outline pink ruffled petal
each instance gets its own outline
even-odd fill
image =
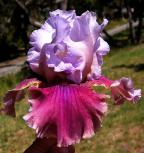
[[[57,137],[57,146],[62,147],[67,146],[72,144],[77,143],[83,138],[88,138],[94,135],[96,131],[101,125],[101,121],[104,114],[107,110],[107,104],[105,103],[106,95],[96,93],[89,88],[70,84],[72,85],[59,85],[47,88],[29,88],[30,97],[29,101],[31,105],[31,112],[24,117],[25,121],[27,122],[29,126],[36,130],[38,137],[49,137],[53,135]]]
[[[6,113],[5,114],[12,116],[15,116],[15,107],[14,109],[15,102],[21,99],[22,96],[23,98],[23,91],[24,89],[29,87],[32,86],[38,86],[40,83],[41,82],[34,78],[32,79],[27,79],[23,81],[19,84],[13,89],[8,91],[4,98],[4,104],[5,108],[2,110]]]
[[[115,102],[115,104],[120,104],[124,102],[126,100],[130,101],[134,103],[136,103],[141,97],[141,91],[140,89],[134,90],[133,84],[131,79],[127,78],[123,78],[118,81],[112,84],[111,87],[112,96]]]
[[[134,103],[138,101],[141,97],[141,91],[140,89],[134,90],[133,84],[131,79],[127,78],[124,78],[124,77],[119,80],[110,80],[103,76],[97,79],[98,80],[89,81],[84,85],[86,85],[90,87],[93,85],[96,86],[104,86],[106,88],[111,90],[111,94],[115,102],[115,104],[120,104],[124,102],[125,100],[130,101]]]

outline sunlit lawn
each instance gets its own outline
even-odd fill
[[[144,153],[144,100],[141,100],[140,103],[134,105],[126,103],[122,107],[117,106],[113,106],[111,101],[109,104],[109,111],[103,122],[103,126],[92,139],[82,141],[81,144],[76,145],[76,152],[79,153]],[[133,47],[129,47],[121,49],[112,50],[112,52],[106,57],[105,57],[103,70],[106,76],[112,79],[116,79],[122,77],[122,76],[131,77],[133,80],[136,88],[141,88],[144,92],[144,45],[140,45]],[[26,99],[16,104],[17,116],[15,119],[10,117],[4,116],[0,116],[0,153],[22,153],[26,147],[30,145],[35,136],[34,131],[27,127],[23,120],[22,121],[22,117],[27,111],[27,107]],[[11,75],[0,79],[0,84],[1,88],[0,93],[0,99],[2,103],[2,98],[4,94],[7,90],[11,88],[20,80],[21,76],[19,75]]]

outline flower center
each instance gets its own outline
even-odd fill
[[[55,54],[58,58],[63,59],[65,56],[66,58],[67,52],[65,50],[61,50],[57,49],[57,52],[56,50]]]

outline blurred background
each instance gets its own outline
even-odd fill
[[[143,27],[142,23],[144,8],[143,10],[144,4],[144,0],[10,0],[4,1],[6,0],[0,0],[0,57],[0,61],[18,56],[20,54],[27,51],[29,47],[28,45],[29,37],[30,33],[35,29],[39,28],[43,22],[47,19],[50,11],[57,9],[70,10],[75,9],[78,15],[88,10],[96,12],[98,17],[98,20],[100,23],[105,16],[109,20],[109,24],[104,32],[104,34],[112,46],[122,47],[131,44],[136,44],[141,43],[143,38],[142,33]]]
[[[144,26],[143,22],[144,14],[144,0],[0,0],[0,84],[1,88],[0,93],[0,106],[2,106],[2,101],[5,92],[9,89],[13,87],[29,73],[27,70],[25,65],[26,55],[29,48],[29,36],[32,31],[39,28],[44,21],[48,18],[49,12],[56,9],[70,10],[75,9],[77,14],[80,14],[87,10],[96,12],[98,18],[98,22],[101,23],[103,18],[107,18],[110,22],[103,32],[103,37],[107,40],[111,47],[111,53],[105,57],[103,71],[105,75],[112,79],[116,79],[123,76],[127,77],[131,77],[134,81],[136,88],[144,89]],[[110,109],[104,122],[103,128],[98,132],[94,138],[84,141],[79,145],[76,146],[78,153],[144,153],[144,103],[143,98],[140,103],[133,105],[125,104],[121,107],[117,107],[109,104]],[[28,106],[22,102],[16,105],[17,113],[17,118],[13,119],[6,116],[0,115],[0,153],[22,153],[32,142],[35,136],[34,131],[27,127],[21,117],[27,112]]]

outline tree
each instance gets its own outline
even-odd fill
[[[129,0],[124,0],[125,6],[127,9],[128,19],[129,23],[129,27],[131,42],[133,44],[137,43],[136,42],[135,30],[133,24],[133,20],[132,13]]]

